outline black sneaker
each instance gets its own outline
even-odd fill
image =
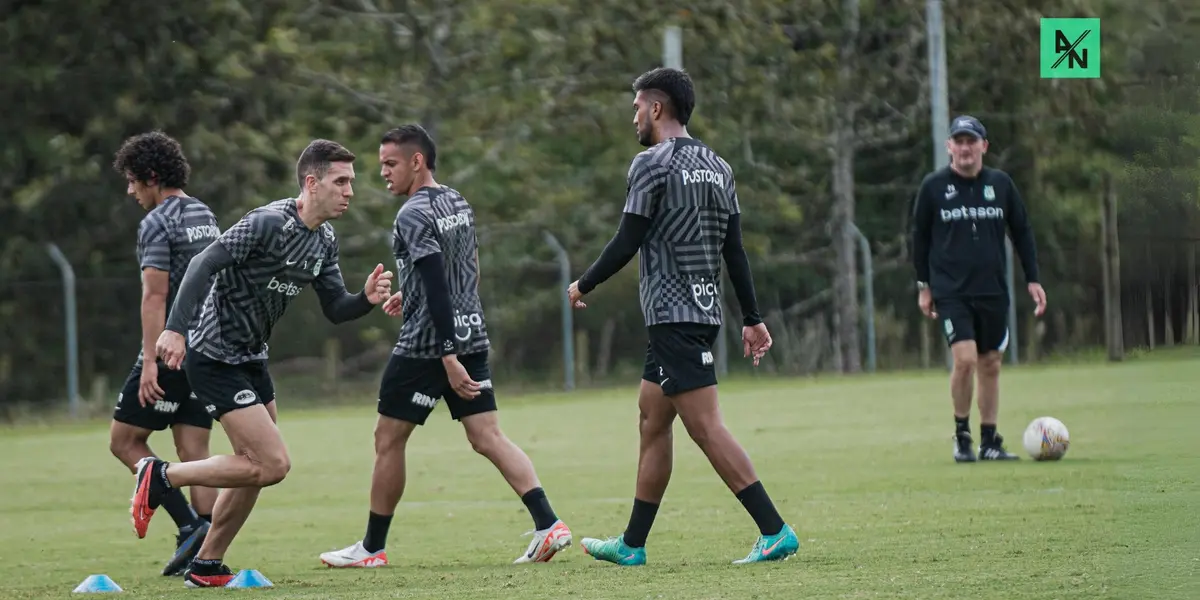
[[[200,549],[210,528],[210,524],[206,521],[200,520],[201,524],[188,533],[181,533],[177,535],[176,552],[161,572],[163,576],[175,576],[182,575]]]
[[[976,457],[973,448],[973,439],[968,431],[958,431],[955,435],[954,457],[955,461],[960,463],[969,462],[976,462]]]
[[[200,588],[223,587],[235,578],[235,574],[223,563],[214,566],[206,565],[199,565],[194,562],[184,572],[185,585],[190,588]]]
[[[980,447],[978,456],[979,460],[994,460],[998,461],[1019,460],[1019,456],[1009,452],[1003,447],[1003,437],[996,433],[992,441],[982,444]]]

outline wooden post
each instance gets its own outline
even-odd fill
[[[1102,203],[1103,251],[1102,259],[1103,263],[1104,306],[1107,354],[1110,361],[1122,361],[1124,356],[1123,331],[1121,309],[1120,263],[1118,236],[1117,200],[1116,187],[1111,174],[1104,177],[1104,191]]]
[[[324,346],[324,361],[325,365],[324,374],[325,383],[332,387],[336,387],[339,377],[341,357],[341,345],[339,340],[335,337],[331,337],[326,339]]]

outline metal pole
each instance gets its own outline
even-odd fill
[[[1018,364],[1018,326],[1015,302],[1013,251],[1011,239],[1006,236],[1005,240],[1006,262],[1006,276],[1008,288],[1009,301],[1008,322],[1008,348],[1010,363],[1014,365]]]
[[[863,313],[867,337],[866,358],[868,372],[875,372],[877,363],[875,313],[873,287],[873,264],[869,241],[854,223],[848,224],[859,242],[864,267],[863,282],[865,295]]]
[[[562,327],[564,390],[569,391],[575,390],[575,368],[573,322],[573,309],[566,291],[571,283],[569,256],[567,252],[554,235],[544,230],[543,235],[545,241],[555,252],[559,266],[560,284],[559,288],[562,300]]]
[[[48,243],[47,249],[52,259],[60,269],[63,286],[66,339],[67,381],[67,390],[70,416],[74,418],[78,416],[80,399],[79,394],[77,323],[75,281],[75,275],[71,264],[55,243]]]
[[[941,0],[927,0],[926,6],[927,20],[927,37],[931,111],[931,129],[934,170],[946,167],[949,163],[949,154],[943,145],[949,134],[949,112],[948,108],[945,39],[945,31]],[[945,346],[945,360],[948,371],[953,365],[953,360],[948,346]]]
[[[681,27],[674,25],[670,25],[665,28],[663,38],[663,65],[668,68],[682,69],[682,36]]]

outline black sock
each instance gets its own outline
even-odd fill
[[[959,417],[955,416],[956,433],[965,433],[969,435],[970,432],[969,417]]]
[[[766,536],[778,534],[783,528],[785,524],[777,511],[760,481],[757,481],[737,493],[736,496],[757,524],[762,535]]]
[[[993,443],[995,441],[996,433],[996,424],[981,424],[981,431],[982,443],[985,444]]]
[[[626,545],[632,548],[640,548],[644,547],[659,508],[659,504],[651,503],[635,498],[632,511],[628,525],[623,535],[623,540]]]
[[[369,516],[367,532],[364,538],[363,543],[364,549],[371,553],[377,552],[385,548],[388,532],[393,515],[381,515],[370,511]]]
[[[221,559],[204,559],[194,558],[191,563],[191,569],[198,574],[215,574],[224,561]]]
[[[537,487],[523,494],[520,498],[529,511],[534,523],[536,530],[544,530],[554,525],[558,518],[552,509],[544,491],[542,487]]]
[[[212,520],[212,515],[210,514],[201,514],[197,513],[198,518],[202,520],[211,524]]]
[[[181,533],[190,533],[198,524],[198,517],[189,504],[180,490],[175,488],[166,491],[162,499],[161,505],[170,515]]]

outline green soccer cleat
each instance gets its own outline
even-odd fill
[[[733,562],[733,564],[744,564],[769,561],[785,560],[798,551],[799,545],[799,540],[793,529],[785,524],[784,528],[777,534],[769,536],[760,536],[750,552],[745,558]]]
[[[585,553],[597,560],[602,560],[622,566],[640,566],[646,564],[646,554],[644,548],[633,548],[626,545],[622,536],[604,540],[593,538],[582,538],[581,545]]]

